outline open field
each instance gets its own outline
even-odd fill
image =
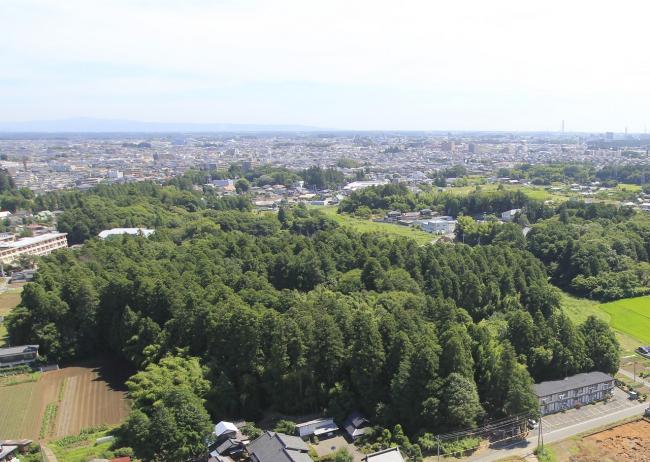
[[[650,345],[650,296],[639,297],[619,300],[601,305],[601,309],[611,316],[611,324],[613,328],[626,333],[638,339],[645,344]]]
[[[113,454],[107,452],[113,444],[111,441],[99,444],[95,444],[95,439],[109,435],[109,431],[105,430],[100,430],[86,433],[73,441],[69,442],[65,440],[54,440],[47,445],[60,462],[84,462],[96,458],[112,458]]]
[[[640,297],[629,299],[624,299],[609,303],[603,304],[597,301],[575,297],[563,292],[561,302],[563,311],[576,324],[584,322],[589,316],[593,315],[609,324],[615,331],[621,347],[623,356],[633,354],[634,350],[642,344],[650,344],[650,318],[644,318],[644,312],[650,317],[650,297]],[[626,306],[640,311],[640,313],[627,313]],[[641,323],[648,330],[641,332],[643,328],[639,329],[634,320]]]
[[[611,462],[626,461],[635,462],[648,461],[648,455],[650,451],[650,421],[642,419],[620,425],[580,438],[571,439],[552,445],[555,454],[559,462],[567,461],[576,462]]]
[[[37,381],[4,386],[0,386],[0,400],[3,404],[0,408],[0,434],[7,438],[27,438],[38,440],[47,406],[56,404],[57,408],[55,416],[44,437],[59,437],[78,433],[81,429],[102,424],[114,425],[119,423],[128,415],[129,407],[123,384],[124,377],[120,377],[119,368],[115,363],[106,365],[85,365],[81,367],[69,367],[56,371],[44,372]]]
[[[380,223],[353,217],[337,213],[337,207],[333,206],[327,206],[325,207],[317,207],[315,208],[337,221],[341,226],[349,226],[358,231],[363,233],[370,232],[378,232],[393,235],[414,238],[419,244],[427,244],[434,240],[436,236],[414,228],[388,223]]]
[[[3,317],[7,315],[14,307],[18,305],[21,299],[22,285],[13,284],[4,292],[0,293],[0,316]],[[0,323],[0,346],[6,345],[5,339],[7,332],[4,323]]]

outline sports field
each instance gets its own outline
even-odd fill
[[[600,305],[600,309],[609,315],[611,319],[609,324],[615,329],[621,331],[639,340],[645,345],[650,345],[650,296],[639,297],[620,300]]]

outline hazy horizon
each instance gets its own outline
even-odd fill
[[[436,131],[561,131],[563,119],[568,132],[616,132],[645,133],[648,122],[650,60],[646,48],[645,20],[650,7],[641,1],[603,2],[458,1],[452,4],[422,1],[392,2],[361,0],[353,2],[334,0],[324,2],[229,0],[218,1],[84,0],[5,0],[0,3],[0,58],[0,123],[88,118],[138,121],[145,123],[305,126],[333,130]]]

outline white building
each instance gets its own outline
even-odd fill
[[[405,462],[398,447],[394,447],[386,449],[364,456],[364,462]]]
[[[346,185],[343,189],[347,191],[354,191],[365,188],[373,186],[381,186],[390,183],[386,180],[378,180],[376,181],[355,181],[350,183]]]
[[[306,439],[313,435],[322,438],[331,436],[339,429],[332,418],[321,418],[296,425],[296,431],[301,438]]]
[[[63,248],[67,248],[68,244],[67,242],[66,233],[47,233],[37,236],[24,238],[11,241],[9,240],[0,242],[0,262],[7,264],[12,262],[22,255],[41,256],[49,254],[55,250]]]
[[[454,233],[457,225],[457,221],[452,219],[434,218],[436,219],[422,220],[416,220],[414,223],[420,226],[423,231],[435,234],[449,234]]]
[[[144,237],[148,237],[156,231],[152,229],[140,228],[112,228],[114,229],[105,230],[101,231],[97,236],[101,239],[105,239],[112,236],[127,234],[130,235],[143,235]]]
[[[509,222],[513,220],[516,214],[521,212],[521,209],[513,209],[506,211],[501,214],[501,217],[503,221]]]

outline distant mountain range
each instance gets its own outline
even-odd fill
[[[13,132],[28,133],[139,133],[180,133],[249,132],[306,132],[323,130],[316,127],[297,125],[267,125],[245,124],[221,124],[148,122],[112,119],[84,118],[70,118],[72,119],[37,121],[13,122],[0,122],[0,132],[9,133]]]

